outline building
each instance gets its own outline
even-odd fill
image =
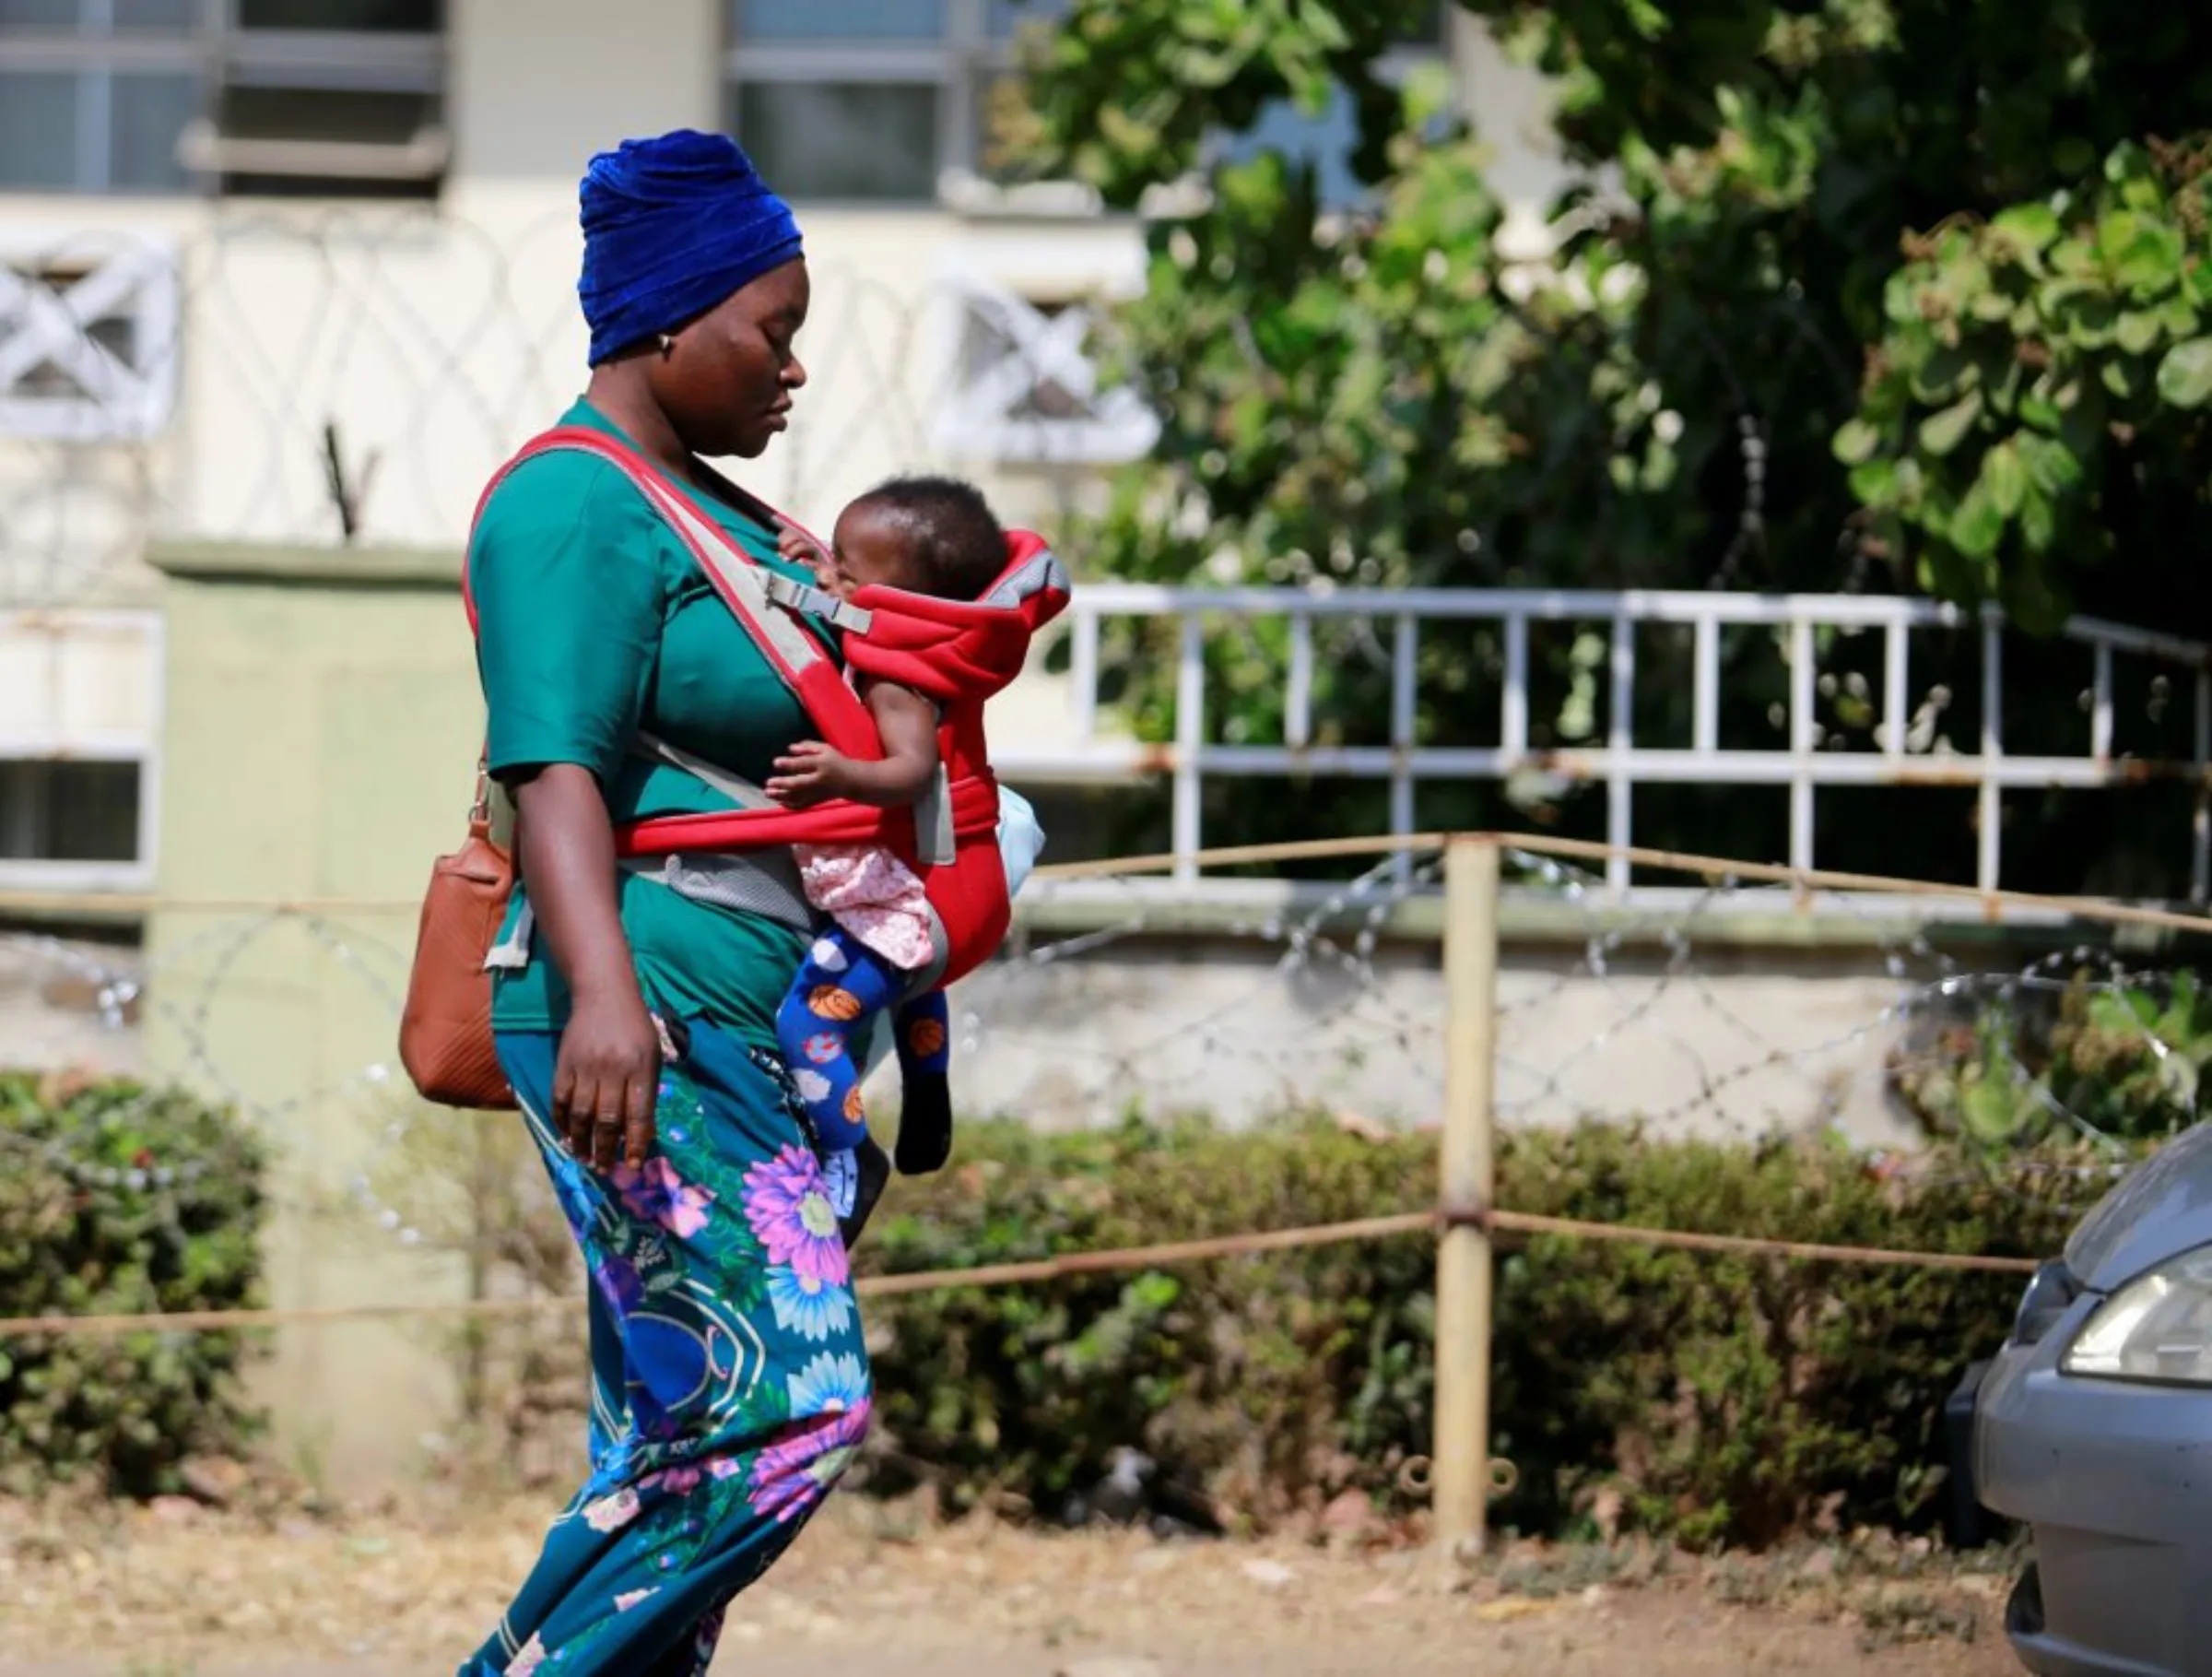
[[[1049,28],[1062,0],[645,0],[630,9],[569,0],[24,0],[0,6],[0,890],[145,891],[159,878],[162,626],[145,553],[154,539],[454,550],[486,473],[582,384],[583,335],[574,306],[576,176],[589,152],[621,136],[682,125],[732,127],[803,214],[817,278],[817,313],[801,346],[815,376],[798,428],[749,480],[810,523],[890,469],[946,462],[982,478],[1019,514],[1047,520],[1103,464],[1144,449],[1150,422],[1133,398],[1096,389],[1085,354],[1086,307],[1142,285],[1140,232],[1067,185],[995,183],[985,112],[1015,65],[1018,26]],[[1500,152],[1502,177],[1531,221],[1558,175],[1544,155],[1541,86],[1506,64],[1457,8],[1440,6],[1434,34],[1401,53],[1453,64]],[[1049,751],[1068,701],[1041,676],[997,726],[1003,742]],[[1341,112],[1318,120],[1273,112],[1253,139],[1308,150],[1340,178]]]

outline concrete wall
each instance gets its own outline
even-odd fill
[[[170,661],[160,897],[209,907],[162,906],[147,922],[146,1057],[152,1067],[241,1104],[276,1146],[276,1218],[267,1253],[270,1303],[282,1309],[459,1296],[464,1266],[405,1246],[363,1210],[356,1177],[398,1167],[390,1132],[418,1110],[395,1076],[394,1025],[419,896],[430,858],[460,835],[481,720],[451,556],[374,553],[274,557],[233,550],[166,555]],[[359,1489],[414,1466],[424,1433],[451,1417],[453,1366],[441,1326],[370,1324],[283,1331],[263,1379],[286,1452],[307,1469]],[[273,915],[246,905],[274,899],[387,903],[383,911]]]
[[[1006,961],[973,978],[959,997],[956,1091],[962,1110],[1006,1112],[1045,1128],[1077,1127],[1109,1117],[1124,1104],[1204,1109],[1233,1126],[1292,1106],[1317,1106],[1361,1122],[1423,1127],[1441,1116],[1445,1012],[1437,898],[1418,895],[1378,913],[1323,914],[1312,892],[1253,881],[1218,881],[1197,902],[1162,891],[1040,887],[1029,902]],[[1672,920],[1662,912],[1589,909],[1508,891],[1500,913],[1497,1113],[1500,1125],[1559,1127],[1588,1118],[1642,1122],[1659,1135],[1728,1139],[1830,1127],[1861,1148],[1913,1147],[1920,1140],[1888,1092],[1884,1061],[1910,1027],[1922,980],[1894,965],[1907,929],[1885,939],[1865,920],[1735,913]],[[1995,970],[2016,972],[2029,956],[2007,945],[1986,952]]]

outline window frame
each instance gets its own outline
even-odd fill
[[[103,233],[53,242],[0,235],[0,302],[20,293],[47,318],[47,334],[72,321],[78,348],[113,365],[104,391],[81,376],[75,394],[34,393],[0,368],[0,438],[31,438],[62,443],[145,442],[159,434],[175,412],[183,305],[179,255],[171,242],[143,233]],[[98,342],[93,329],[111,319],[128,323],[132,337],[128,357],[119,356]],[[0,331],[0,360],[22,360],[16,332]],[[88,313],[82,294],[88,290],[100,305]],[[41,329],[26,323],[15,330],[37,337]]]
[[[933,386],[946,394],[933,407],[927,432],[932,446],[951,458],[1006,466],[1056,468],[1109,466],[1144,456],[1158,440],[1159,420],[1134,393],[1106,389],[1077,397],[1090,411],[1060,419],[1013,418],[1003,405],[987,401],[998,370],[1009,361],[1026,361],[1033,373],[1065,384],[1054,367],[1030,359],[1036,348],[1023,339],[1058,340],[1072,322],[1077,340],[1088,339],[1100,307],[1140,295],[1146,280],[1142,254],[1132,247],[1112,262],[1074,253],[1049,235],[1015,235],[1009,239],[961,242],[941,254],[931,278],[928,333]],[[972,332],[980,325],[1006,347],[1005,352],[980,371],[968,364]],[[1088,342],[1045,344],[1050,359],[1070,354],[1095,375],[1096,363]]]
[[[69,187],[0,185],[0,195],[125,197],[257,196],[238,180],[389,182],[397,195],[418,195],[425,185],[435,195],[453,151],[442,102],[450,88],[451,0],[442,5],[436,32],[248,28],[240,19],[244,0],[194,0],[194,20],[174,33],[114,30],[111,0],[90,0],[89,20],[76,28],[0,31],[0,71],[73,75],[91,96],[80,96]],[[245,138],[220,132],[222,95],[233,88],[408,94],[428,100],[429,115],[408,143]],[[117,81],[133,74],[190,75],[197,84],[197,114],[179,134],[174,157],[186,180],[178,187],[118,185],[112,141]]]
[[[803,207],[899,213],[946,207],[956,193],[959,177],[982,178],[977,100],[989,78],[1019,69],[1021,44],[1018,30],[1001,37],[990,33],[990,0],[946,0],[942,31],[933,39],[767,40],[747,44],[739,30],[738,0],[722,0],[724,41],[721,82],[729,132],[740,133],[747,84],[847,83],[933,87],[938,90],[935,167],[928,194],[908,199],[788,194]]]
[[[144,892],[152,888],[158,869],[162,751],[159,712],[164,689],[165,624],[159,611],[87,608],[54,612],[0,613],[0,617],[39,618],[46,632],[65,637],[74,624],[91,632],[134,631],[147,671],[154,713],[144,728],[61,729],[55,717],[42,718],[43,726],[30,726],[0,714],[0,763],[85,762],[135,763],[138,768],[135,854],[128,862],[43,857],[0,857],[0,890],[59,892]],[[35,809],[12,818],[28,821],[39,812]]]

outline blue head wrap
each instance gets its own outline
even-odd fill
[[[727,136],[681,130],[654,138],[630,140],[593,159],[579,191],[585,249],[578,293],[591,334],[589,360],[594,366],[619,351],[712,308],[755,278],[800,254],[802,239],[790,207],[763,183],[745,152]]]

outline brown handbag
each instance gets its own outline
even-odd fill
[[[493,842],[489,782],[486,762],[479,759],[477,790],[462,846],[435,861],[425,897],[399,1032],[399,1052],[403,1066],[422,1097],[440,1105],[476,1110],[513,1110],[518,1103],[495,1054],[491,1024],[492,978],[485,963],[506,917],[516,877],[511,850]]]

